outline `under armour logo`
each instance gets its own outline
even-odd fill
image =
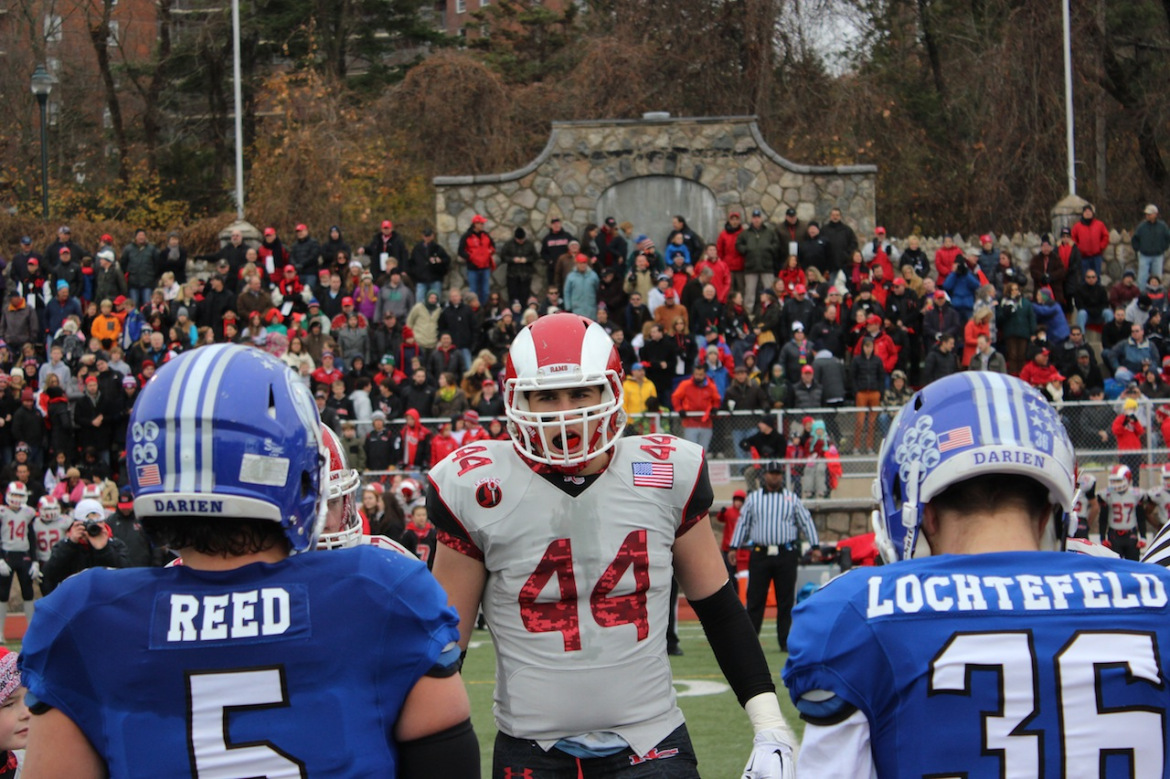
[[[529,768],[519,769],[514,769],[511,767],[504,767],[504,779],[534,779],[533,769]]]
[[[678,755],[679,749],[675,748],[671,749],[661,750],[654,748],[641,757],[633,755],[629,758],[631,765],[635,765],[652,760],[668,758],[673,757]]]

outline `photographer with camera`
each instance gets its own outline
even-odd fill
[[[69,576],[93,567],[127,568],[127,549],[122,541],[113,537],[112,532],[105,520],[105,512],[100,502],[91,498],[79,501],[73,512],[74,520],[65,538],[54,545],[50,558],[43,567],[42,592],[47,595]]]

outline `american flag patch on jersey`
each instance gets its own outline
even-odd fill
[[[663,488],[669,489],[673,487],[674,468],[672,463],[634,462],[632,466],[633,470],[633,486]]]
[[[138,466],[137,471],[139,486],[158,486],[162,483],[158,464],[151,464],[149,465]]]
[[[972,431],[970,426],[966,426],[947,431],[939,435],[938,440],[939,449],[940,453],[961,447],[974,445]]]

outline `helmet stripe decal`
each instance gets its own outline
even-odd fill
[[[1024,446],[1030,448],[1036,447],[1032,435],[1032,426],[1029,419],[1029,411],[1025,404],[1025,392],[1009,393],[1006,381],[1002,375],[996,374],[995,381],[1001,385],[1005,396],[1012,398],[1015,408],[1013,418],[1016,422]]]
[[[985,372],[977,371],[967,373],[974,392],[975,404],[977,409],[980,429],[980,434],[978,438],[979,445],[984,445],[988,442],[995,440],[989,409],[989,401],[986,387],[978,377],[982,376]]]
[[[192,492],[196,490],[196,477],[201,469],[210,468],[211,451],[200,452],[198,433],[199,415],[199,399],[201,392],[218,391],[218,385],[212,387],[210,382],[199,380],[205,378],[213,363],[222,356],[223,348],[211,347],[208,354],[202,355],[191,362],[192,381],[184,388],[179,415],[180,429],[179,453],[180,485],[180,492]],[[199,462],[205,458],[208,462]]]
[[[179,372],[171,383],[168,394],[166,408],[166,450],[162,465],[165,475],[163,492],[172,492],[176,490],[180,470],[177,451],[178,447],[178,437],[176,433],[176,420],[179,403],[187,385],[186,378],[197,359],[190,359],[183,362],[179,367]],[[215,347],[203,347],[210,349]]]
[[[992,377],[990,374],[982,378],[989,386],[991,398],[991,406],[995,417],[999,443],[1007,445],[1018,445],[1020,441],[1019,428],[1027,417],[1022,417],[1018,421],[1014,414],[1013,405],[1003,384],[995,380],[999,376]]]
[[[200,480],[199,491],[211,493],[214,487],[213,466],[215,405],[219,395],[219,388],[225,371],[234,358],[235,354],[229,354],[215,364],[210,379],[205,386],[201,420],[202,435],[201,446],[201,459],[199,470]]]

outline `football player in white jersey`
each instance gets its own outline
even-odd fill
[[[45,495],[38,503],[37,515],[33,522],[33,536],[35,540],[35,559],[31,571],[33,579],[40,579],[40,567],[49,560],[54,544],[65,538],[72,523],[71,513],[62,511],[59,501],[51,495]]]
[[[1165,526],[1170,519],[1170,462],[1159,468],[1160,484],[1146,491],[1146,498],[1148,505],[1152,506],[1155,512],[1154,518],[1147,514],[1147,525],[1154,525],[1158,528]]]
[[[14,573],[19,583],[25,616],[32,619],[34,594],[31,568],[33,564],[29,540],[36,511],[27,504],[29,492],[25,484],[14,480],[7,487],[4,504],[0,509],[0,547],[3,551],[3,556],[0,560],[0,641],[2,639],[7,609],[7,601]]]
[[[383,536],[364,534],[362,520],[356,506],[355,496],[361,486],[360,477],[357,471],[348,467],[344,451],[337,436],[328,426],[323,424],[322,429],[324,443],[329,453],[329,469],[326,493],[328,505],[324,527],[318,539],[317,549],[339,549],[365,544],[388,549],[411,556],[411,552],[396,541]]]
[[[665,644],[672,570],[700,620],[722,669],[757,732],[745,778],[781,777],[791,770],[791,734],[780,712],[769,670],[755,632],[727,575],[707,514],[713,496],[701,447],[667,435],[624,437],[621,358],[602,327],[578,315],[559,313],[540,318],[516,335],[507,359],[504,395],[511,441],[478,441],[455,450],[431,471],[426,507],[441,536],[434,571],[460,615],[461,643],[465,649],[481,604],[497,651],[495,778],[574,779],[579,776],[697,777],[696,758],[675,696]]]
[[[1120,557],[1133,560],[1139,559],[1140,551],[1145,545],[1143,538],[1145,531],[1144,513],[1138,511],[1138,506],[1145,498],[1145,491],[1132,485],[1132,473],[1127,465],[1115,465],[1110,469],[1107,489],[1100,495],[1099,499],[1106,513],[1104,521],[1099,521],[1099,532],[1102,543],[1117,552]]]
[[[1076,524],[1068,529],[1068,538],[1090,539],[1092,527],[1098,521],[1100,506],[1096,493],[1096,479],[1091,473],[1083,472],[1078,475],[1078,489],[1072,518]]]

